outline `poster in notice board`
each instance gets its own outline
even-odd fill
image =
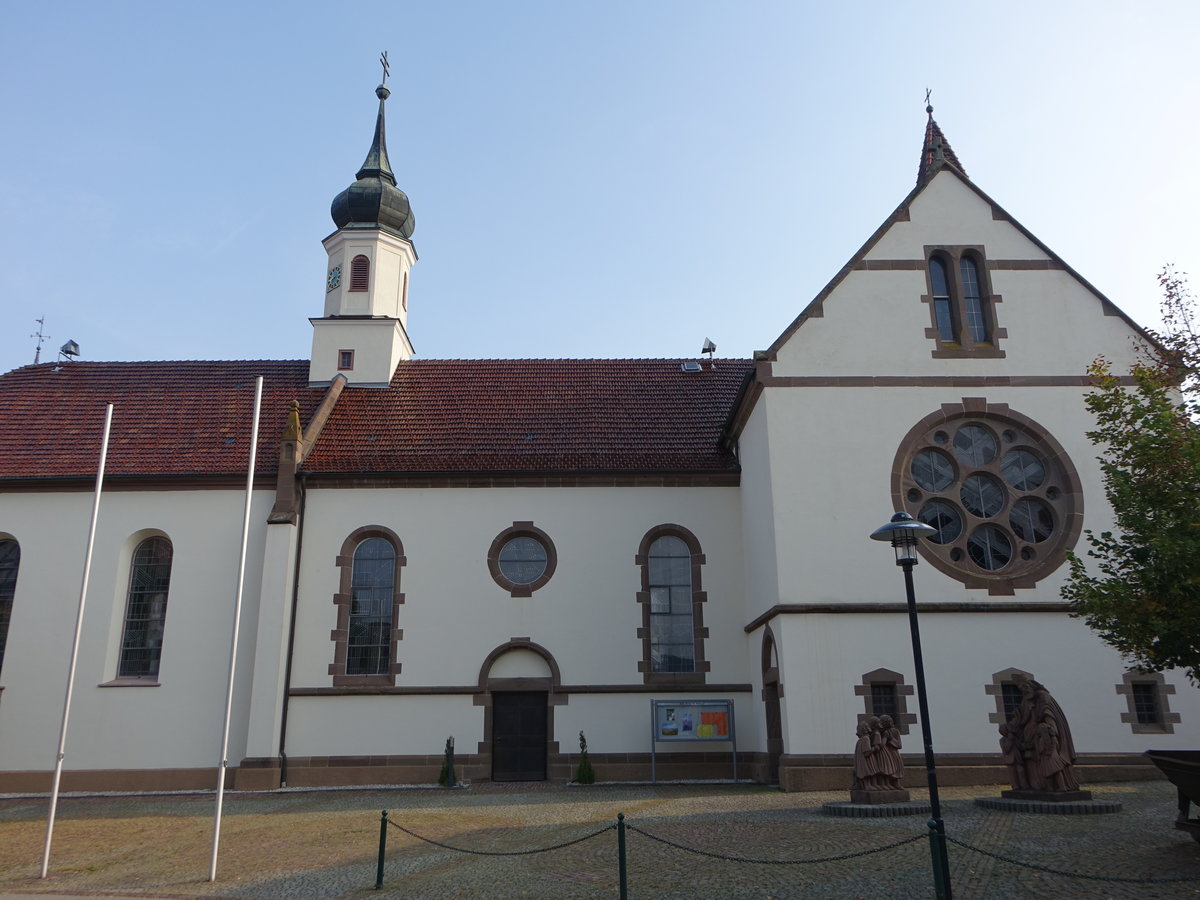
[[[732,701],[659,701],[653,702],[654,712],[654,741],[732,741]]]

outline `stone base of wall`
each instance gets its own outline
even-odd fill
[[[786,791],[848,791],[852,780],[853,755],[848,754],[843,756],[783,755],[780,761],[780,787]],[[1090,754],[1079,757],[1074,771],[1080,784],[1162,779],[1161,773],[1140,754]],[[981,784],[1008,784],[1008,770],[999,761],[998,755],[984,754],[947,754],[935,756],[939,786],[961,786]],[[906,767],[905,788],[920,788],[925,786],[924,755],[903,754]]]
[[[357,757],[294,757],[287,760],[286,787],[309,787],[436,784],[443,760],[440,755]],[[62,791],[137,792],[216,790],[216,768],[187,769],[97,770],[63,772]],[[849,791],[853,758],[846,756],[785,755],[780,758],[779,783],[784,791]],[[659,753],[656,758],[657,781],[728,781],[734,776],[732,756],[728,753],[702,751]],[[1163,775],[1140,754],[1082,755],[1074,769],[1080,784],[1161,779]],[[939,785],[1007,784],[1007,771],[994,754],[949,754],[937,756]],[[597,782],[649,782],[652,774],[650,753],[589,753]],[[227,773],[228,790],[273,790],[284,786],[280,758],[247,758]],[[0,793],[48,793],[52,783],[52,771],[0,772]],[[456,755],[456,774],[461,781],[490,781],[491,761],[488,754]],[[737,779],[765,783],[768,761],[764,752],[738,752]],[[561,784],[574,779],[579,754],[551,754],[547,765],[548,782]],[[924,788],[924,756],[906,754],[906,788]]]
[[[161,792],[195,790],[215,791],[217,784],[217,768],[168,769],[63,771],[59,789],[64,792]],[[0,793],[49,793],[52,787],[53,771],[21,771],[17,772],[0,772]],[[231,786],[227,773],[227,786]]]

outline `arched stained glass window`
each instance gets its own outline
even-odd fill
[[[173,555],[172,543],[165,538],[155,537],[142,541],[135,549],[131,563],[130,577],[118,677],[157,677],[160,664]]]
[[[0,540],[0,674],[2,674],[4,655],[20,559],[19,544],[14,540]]]
[[[373,537],[360,542],[354,552],[347,640],[346,675],[387,675],[390,668],[396,553],[390,542],[383,538]]]
[[[695,666],[692,602],[691,551],[679,537],[665,536],[653,541],[648,556],[648,569],[650,605],[651,672],[694,672]]]

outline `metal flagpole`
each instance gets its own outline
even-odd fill
[[[257,376],[256,384],[253,421],[250,448],[246,491],[231,645],[220,762],[218,770],[218,779],[209,878],[210,883],[215,881],[216,874],[228,748],[235,677],[237,647],[238,643],[252,499],[263,380],[262,376]]]
[[[40,877],[46,879],[64,757],[69,714],[77,665],[77,660],[97,522],[114,405],[110,402],[107,406],[94,493],[94,499],[83,570],[74,636],[69,666],[50,802]]]

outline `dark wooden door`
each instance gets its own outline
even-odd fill
[[[778,783],[780,758],[783,750],[779,688],[778,681],[767,681],[764,686],[763,697],[765,704],[768,769],[767,776],[768,783]]]
[[[496,693],[492,694],[493,720],[492,761],[494,781],[540,781],[546,779],[547,753],[547,694],[539,692],[520,692],[516,693]]]

